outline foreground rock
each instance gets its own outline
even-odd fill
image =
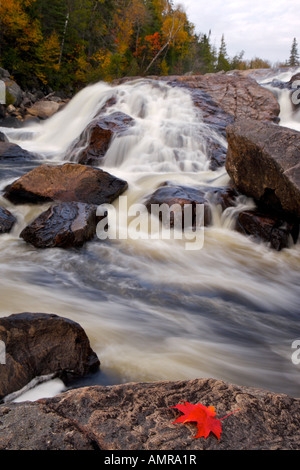
[[[96,214],[97,206],[87,204],[71,202],[73,203],[62,203],[51,207],[37,218],[21,232],[20,237],[37,248],[50,248],[57,247],[61,248],[80,247],[86,242],[92,239],[96,235],[97,219]]]
[[[7,210],[1,207],[0,208],[0,234],[10,232],[16,222],[16,218]]]
[[[0,449],[66,450],[71,449],[79,450],[90,449],[118,451],[116,450],[161,450],[165,451],[180,450],[188,451],[207,450],[276,450],[299,449],[300,439],[298,431],[300,424],[300,400],[266,391],[232,385],[212,379],[199,379],[190,381],[145,383],[136,383],[107,387],[97,386],[68,391],[54,398],[41,400],[32,403],[1,405],[0,410]],[[181,415],[180,411],[169,408],[185,401],[195,404],[200,402],[206,406],[215,406],[217,418],[221,418],[235,410],[240,410],[222,421],[221,439],[217,440],[212,433],[206,438],[193,439],[197,431],[194,423],[185,424],[172,424]]]
[[[242,120],[228,127],[227,131],[228,141],[228,151],[226,161],[226,169],[237,189],[242,193],[255,199],[259,204],[267,207],[272,210],[299,218],[300,214],[300,132],[277,126],[271,123],[266,123],[249,120]]]
[[[72,150],[69,151],[71,161],[74,157],[78,163],[89,165],[99,165],[102,159],[105,155],[114,137],[115,138],[124,135],[128,130],[134,124],[134,120],[129,116],[120,112],[116,112],[109,115],[100,117],[91,122],[83,132],[75,143]],[[83,148],[83,150],[78,150],[78,148]]]
[[[114,200],[127,189],[127,182],[99,169],[76,164],[67,163],[59,166],[41,165],[20,178],[7,188],[4,195],[7,199],[16,204],[35,203],[40,203],[52,201],[65,202],[79,202],[98,205],[105,203],[110,203]]]
[[[4,342],[6,349],[6,364],[0,366],[0,399],[21,389],[37,377],[48,375],[59,377],[67,384],[72,380],[97,370],[100,364],[96,355],[92,350],[88,339],[83,329],[76,323],[70,320],[53,315],[34,313],[22,313],[0,319],[0,340]]]

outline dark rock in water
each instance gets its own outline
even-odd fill
[[[82,327],[73,321],[52,314],[32,313],[22,313],[0,318],[0,340],[5,343],[6,359],[6,364],[0,365],[0,399],[20,390],[37,377],[52,375],[61,378],[65,384],[69,384],[72,380],[98,370],[100,363],[98,358],[91,348],[89,341]]]
[[[131,383],[107,387],[102,386],[86,387],[65,392],[55,397],[30,403],[13,403],[0,406],[0,450],[88,449],[103,451],[108,450],[111,460],[113,456],[112,451],[126,451],[147,450],[157,463],[155,451],[164,451],[163,457],[167,458],[166,451],[170,451],[170,457],[185,465],[194,464],[194,457],[201,459],[200,450],[299,450],[300,440],[298,431],[300,424],[300,400],[283,394],[271,393],[264,390],[230,384],[217,380],[204,378],[187,381],[144,383]],[[211,433],[206,439],[202,438],[194,439],[197,432],[196,423],[179,424],[174,422],[182,413],[176,409],[170,408],[186,401],[193,404],[201,403],[206,406],[214,405],[216,409],[216,418],[220,419],[232,412],[238,410],[223,421],[220,441]],[[179,450],[187,452],[179,454],[173,450]]]
[[[0,142],[4,142],[7,143],[9,142],[8,139],[4,133],[0,132]]]
[[[211,205],[220,205],[223,210],[235,204],[235,199],[238,194],[234,189],[228,188],[202,187],[198,188],[194,188],[164,183],[150,196],[146,202],[146,206],[149,213],[155,214],[155,206],[166,204],[170,207],[174,206],[174,210],[170,214],[170,226],[173,227],[177,222],[182,224],[183,228],[185,223],[184,214],[185,206],[192,206],[192,214],[191,225],[195,228],[196,220],[196,205],[204,205],[204,225],[207,226],[211,225],[212,221]],[[158,215],[162,218],[162,212]],[[186,217],[190,217],[189,212]]]
[[[295,83],[296,81],[300,82],[300,73],[298,73],[293,76],[292,77],[288,83],[287,85],[289,89],[291,89],[295,88]],[[299,85],[298,83],[298,87],[299,89]]]
[[[252,211],[244,211],[239,214],[237,222],[237,230],[248,235],[250,235],[259,240],[269,243],[272,248],[279,251],[290,246],[291,242],[296,243],[299,235],[299,223],[295,222],[294,223],[283,220],[275,216],[271,216],[263,213],[258,210]]]
[[[228,151],[226,161],[226,169],[237,189],[242,193],[257,200],[259,206],[263,205],[273,211],[283,214],[285,219],[289,216],[299,218],[300,214],[300,132],[288,128],[280,127],[275,124],[250,120],[241,120],[227,128],[228,142]]]
[[[97,219],[96,214],[97,206],[80,203],[72,202],[70,203],[62,203],[51,207],[37,218],[21,232],[20,237],[37,248],[49,248],[58,247],[62,248],[79,247],[94,237],[96,233]]]
[[[12,228],[16,222],[16,218],[7,210],[1,207],[0,208],[0,234],[10,232]]]
[[[4,196],[12,202],[17,204],[32,203],[37,203],[50,201],[65,202],[79,202],[98,205],[105,203],[110,203],[126,190],[128,186],[127,182],[99,169],[77,164],[68,163],[55,166],[47,165],[41,165],[20,178],[6,189]]]
[[[81,164],[92,165],[96,165],[100,163],[102,158],[104,157],[111,143],[113,138],[123,135],[134,124],[134,120],[129,116],[120,112],[116,112],[107,116],[99,117],[90,123],[72,147],[70,159],[75,158],[71,156],[76,154],[76,161]],[[82,147],[83,145],[84,149],[78,152],[78,148]]]
[[[0,161],[3,160],[36,160],[37,156],[32,154],[27,151],[23,149],[18,145],[13,143],[11,143],[6,140],[1,140],[0,138]]]

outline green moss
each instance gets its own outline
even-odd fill
[[[15,98],[9,91],[7,87],[6,88],[6,106],[13,105],[15,102]]]

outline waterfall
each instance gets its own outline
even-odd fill
[[[128,381],[179,380],[201,377],[213,377],[236,383],[255,386],[295,395],[299,392],[299,370],[291,362],[291,342],[300,335],[299,320],[300,249],[298,245],[277,254],[263,243],[259,244],[232,229],[232,223],[239,211],[253,207],[253,200],[239,197],[236,205],[222,212],[218,206],[213,207],[213,224],[205,229],[205,243],[203,249],[193,252],[186,251],[180,240],[151,240],[135,239],[106,241],[94,240],[80,250],[36,250],[19,240],[19,234],[26,224],[44,209],[39,206],[14,206],[1,198],[1,203],[17,216],[18,222],[12,233],[0,236],[0,263],[2,278],[0,286],[0,316],[24,311],[51,312],[73,319],[82,325],[102,363],[101,375],[93,379],[94,383],[118,383]],[[73,144],[95,118],[118,111],[129,115],[135,122],[129,131],[113,140],[100,167],[128,181],[128,204],[141,203],[164,182],[193,187],[227,187],[229,179],[224,167],[216,171],[209,170],[208,143],[212,138],[226,148],[225,139],[204,122],[200,110],[194,107],[188,91],[158,81],[142,79],[116,86],[100,83],[88,87],[76,95],[65,108],[45,122],[20,129],[4,129],[10,140],[39,155],[46,162],[62,164],[69,160],[76,161]],[[289,106],[287,90],[271,87],[281,103],[281,126],[291,122],[296,129],[298,116]],[[3,172],[0,182],[2,188],[20,173],[13,163],[9,168],[9,177]],[[274,77],[265,77],[260,84],[269,87]],[[79,140],[80,149],[86,145],[85,140]]]

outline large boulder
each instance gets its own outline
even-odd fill
[[[113,139],[124,134],[134,124],[134,120],[129,116],[120,112],[115,112],[105,116],[99,116],[89,124],[72,146],[72,150],[69,150],[70,160],[75,159],[79,164],[94,165],[99,165],[102,159],[105,155]]]
[[[204,378],[189,381],[142,383],[134,383],[112,386],[97,386],[68,391],[53,398],[45,399],[30,403],[1,405],[0,410],[0,449],[32,450],[60,449],[88,449],[116,451],[150,451],[147,458],[155,451],[193,451],[198,465],[201,458],[197,451],[206,450],[299,450],[300,440],[298,431],[300,424],[300,400],[283,394],[278,394],[258,389],[233,385],[217,380]],[[206,438],[194,438],[197,432],[196,423],[174,424],[175,420],[183,414],[179,411],[170,407],[187,401],[193,404],[201,403],[206,406],[214,406],[218,420],[236,410],[240,410],[221,421],[222,433],[219,441],[212,433]]]
[[[274,124],[246,119],[237,122],[227,128],[228,148],[226,163],[226,169],[237,189],[242,193],[254,199],[261,206],[266,206],[271,210],[298,218],[300,217],[300,132],[288,128],[280,127]]]
[[[63,203],[54,205],[44,212],[21,232],[20,237],[37,248],[50,248],[57,247],[61,248],[80,247],[86,242],[92,239],[96,235],[97,219],[96,214],[97,206],[80,203],[73,202],[69,203]]]
[[[114,200],[127,189],[127,182],[99,169],[77,164],[67,163],[62,165],[41,165],[23,176],[6,188],[4,197],[16,204],[33,203],[38,203],[50,201],[65,202],[79,202],[98,205],[105,203],[110,203]]]
[[[5,343],[6,363],[0,366],[0,399],[20,390],[34,379],[38,377],[52,375],[61,378],[66,384],[73,380],[98,370],[100,364],[97,356],[90,347],[90,343],[84,331],[80,325],[68,319],[51,314],[33,313],[21,313],[0,319],[0,340]]]
[[[245,75],[231,72],[226,73],[222,73],[176,77],[175,81],[183,84],[193,90],[201,90],[211,97],[215,104],[225,112],[236,120],[245,118],[249,118],[261,121],[269,121],[278,122],[278,117],[280,112],[280,108],[277,100],[271,91],[259,85],[255,79]]]

